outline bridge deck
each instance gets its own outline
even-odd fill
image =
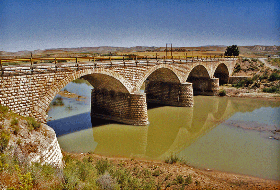
[[[85,69],[104,68],[121,67],[119,68],[127,67],[131,67],[152,66],[162,64],[175,64],[186,65],[195,63],[200,62],[214,62],[234,60],[238,58],[217,58],[205,59],[202,58],[198,59],[181,60],[169,59],[157,59],[159,60],[151,59],[140,60],[108,61],[98,61],[92,62],[94,61],[73,62],[53,63],[39,63],[35,64],[31,63],[27,63],[18,65],[5,65],[5,62],[14,61],[12,60],[1,60],[0,68],[1,76],[20,75],[36,74],[45,73],[64,71],[75,71]],[[15,61],[20,61],[23,59],[18,59]]]

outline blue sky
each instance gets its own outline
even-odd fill
[[[73,47],[118,46],[124,47],[141,46],[165,46],[165,43],[173,43],[173,46],[233,45],[279,45],[280,29],[280,3],[275,0],[235,0],[218,0],[220,1],[209,0],[91,0],[0,0],[0,51],[11,51],[30,50],[54,48]]]

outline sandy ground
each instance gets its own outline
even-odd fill
[[[170,164],[160,161],[151,161],[136,159],[127,158],[111,157],[102,156],[94,154],[81,154],[71,153],[72,156],[82,160],[83,158],[92,157],[94,162],[100,159],[107,159],[113,163],[118,167],[123,167],[132,170],[136,168],[143,170],[147,169],[152,173],[156,170],[160,170],[160,176],[154,176],[157,183],[162,183],[161,189],[181,189],[182,186],[179,184],[173,184],[169,188],[167,184],[173,181],[178,175],[182,175],[184,179],[190,174],[192,178],[192,183],[185,187],[184,189],[280,189],[280,181],[271,180],[258,178],[255,177],[223,172],[212,170],[207,170],[195,168],[181,163]]]
[[[85,101],[86,99],[86,97],[80,96],[74,93],[72,93],[66,90],[62,91],[58,92],[60,93],[57,93],[63,97],[70,98],[75,98],[77,102],[78,101]]]

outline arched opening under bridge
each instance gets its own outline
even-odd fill
[[[197,65],[199,66],[194,67],[190,73],[186,81],[192,83],[193,87],[193,91],[194,95],[213,95],[212,84],[212,80],[211,82],[210,76],[206,68],[202,65]]]
[[[193,105],[193,99],[192,88],[190,83],[186,83],[182,84],[175,72],[168,68],[158,68],[152,72],[147,76],[145,81],[144,84],[144,90],[146,94],[148,104],[149,103],[154,103],[164,105],[182,106],[186,107],[185,106],[189,107]]]
[[[219,64],[215,71],[214,76],[215,78],[219,78],[219,85],[228,84],[229,80],[229,72],[227,67],[224,63],[220,63],[222,64]]]

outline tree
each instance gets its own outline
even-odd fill
[[[231,45],[233,46],[228,46],[225,52],[225,56],[238,56],[239,54],[239,50],[237,46],[238,45]]]

